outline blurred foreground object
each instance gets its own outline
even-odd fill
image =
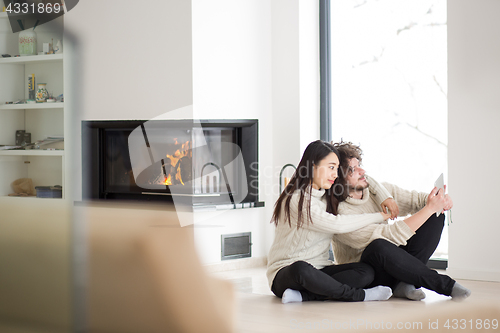
[[[3,198],[0,202],[0,332],[18,333],[16,332],[46,332],[55,333],[72,331],[72,305],[71,290],[72,286],[71,265],[71,239],[70,210],[66,201],[59,200],[43,200],[31,198]]]
[[[215,332],[220,333],[233,331],[234,323],[234,296],[232,286],[229,282],[218,280],[207,276],[196,255],[193,236],[193,227],[180,227],[175,211],[143,209],[123,207],[113,207],[76,207],[76,216],[82,209],[87,212],[89,249],[88,260],[88,327],[90,332]]]
[[[0,332],[19,333],[51,333],[83,331],[88,332],[214,332],[221,333],[234,331],[234,295],[231,283],[207,276],[196,255],[193,237],[193,227],[180,228],[175,211],[125,206],[103,207],[70,207],[67,200],[51,200],[7,198],[0,201]],[[79,237],[79,248],[71,244],[72,230],[77,224],[82,233]],[[85,289],[84,299],[76,299],[74,290]],[[79,267],[72,261],[72,253],[85,254],[79,258]]]

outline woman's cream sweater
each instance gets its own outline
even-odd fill
[[[275,232],[274,241],[268,255],[267,278],[271,288],[275,276],[280,269],[300,260],[308,262],[318,269],[334,264],[329,259],[329,249],[333,235],[350,232],[374,223],[379,223],[384,221],[381,213],[375,213],[359,215],[333,215],[326,211],[325,189],[316,190],[310,186],[306,190],[304,202],[301,208],[304,223],[297,229],[297,220],[298,204],[300,196],[300,190],[294,191],[290,204],[290,213],[291,227],[285,219],[283,207]],[[370,187],[373,199],[381,202],[387,198],[387,191],[377,183]],[[311,224],[307,211],[307,205],[311,203]],[[376,195],[382,191],[386,195]]]

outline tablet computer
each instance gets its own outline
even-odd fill
[[[434,184],[434,186],[438,188],[438,190],[441,189],[443,189],[444,192],[444,177],[442,172],[439,177],[437,179]],[[440,214],[440,212],[436,212],[436,213],[437,218]]]

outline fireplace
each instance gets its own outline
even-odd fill
[[[163,201],[195,207],[240,208],[254,207],[264,205],[258,199],[258,120],[152,120],[150,121],[82,121],[83,199],[100,200],[122,200]]]

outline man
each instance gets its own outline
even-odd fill
[[[433,290],[459,298],[465,298],[470,295],[470,291],[449,279],[430,270],[425,266],[438,245],[444,225],[444,215],[437,216],[433,212],[416,225],[411,225],[411,218],[397,221],[393,224],[372,225],[346,234],[336,234],[333,238],[333,247],[335,262],[339,264],[354,262],[365,262],[374,267],[376,275],[373,285],[386,285],[392,287],[394,296],[416,300],[425,299],[425,293],[417,288],[429,282],[425,279],[432,279]],[[339,214],[359,214],[379,212],[389,209],[393,218],[410,214],[423,214],[423,209],[428,202],[429,194],[413,191],[408,191],[391,184],[384,183],[382,187],[386,188],[389,192],[373,194],[368,189],[369,182],[376,183],[376,181],[366,176],[365,170],[361,168],[362,150],[357,146],[349,142],[341,142],[333,145],[339,150],[341,157],[337,187],[334,194],[340,202],[339,207]],[[454,204],[448,195],[444,195],[444,206],[443,211],[451,209]],[[434,189],[430,195],[435,196],[443,194]],[[416,282],[414,284],[399,282],[403,280]],[[420,279],[413,279],[411,275],[420,275]],[[376,202],[384,202],[380,207]]]

